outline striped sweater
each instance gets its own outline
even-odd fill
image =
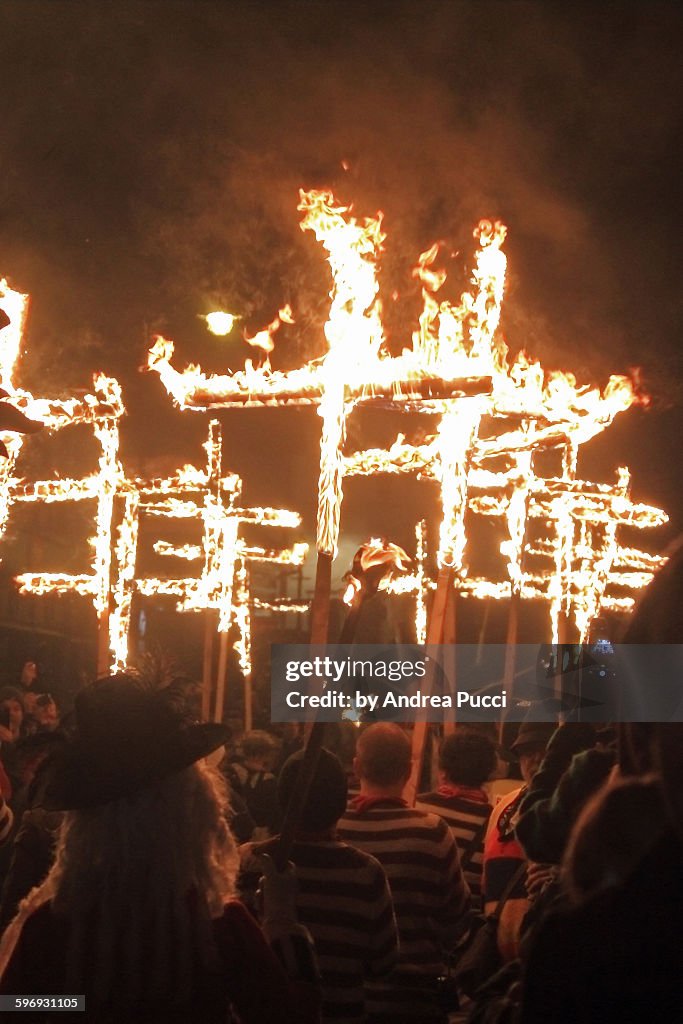
[[[398,940],[391,898],[385,873],[373,857],[336,840],[296,842],[290,856],[296,867],[297,889],[296,909],[299,922],[307,927],[313,937],[322,978],[323,997],[322,1018],[324,1024],[358,1024],[365,1019],[364,980],[385,975],[393,968],[397,960]],[[264,843],[246,844],[240,848],[241,862],[238,891],[245,904],[254,906],[253,898],[261,871],[257,854],[271,851],[274,843],[270,840]]]
[[[446,822],[457,844],[466,880],[470,889],[473,905],[476,909],[480,909],[481,905],[482,871],[484,844],[486,829],[492,810],[492,806],[485,797],[484,790],[480,791],[483,799],[475,800],[468,798],[463,790],[459,792],[453,790],[449,795],[444,792],[433,792],[420,795],[417,799],[416,808],[424,812],[438,815]],[[478,838],[472,850],[472,844],[477,834]]]
[[[399,965],[385,982],[367,984],[366,991],[370,1022],[388,1022],[410,1020],[426,1022],[443,1020],[443,1013],[434,1003],[434,978],[443,972],[445,951],[455,945],[465,929],[470,900],[468,888],[460,868],[457,848],[448,828],[440,818],[408,807],[404,801],[392,799],[369,801],[362,797],[351,805],[338,824],[340,837],[377,858],[385,869],[392,891],[400,941]]]

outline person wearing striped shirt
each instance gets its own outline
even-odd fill
[[[436,997],[436,979],[444,973],[446,956],[468,928],[470,896],[460,865],[456,844],[446,824],[440,817],[409,807],[402,794],[411,770],[411,744],[405,732],[395,723],[376,723],[362,733],[358,739],[355,767],[361,786],[360,795],[352,802],[339,823],[339,834],[342,839],[378,859],[386,871],[392,891],[400,941],[400,954],[398,966],[386,980],[366,984],[367,1020],[373,1024],[444,1024],[446,1016]]]
[[[484,841],[492,807],[483,786],[496,768],[497,756],[494,744],[486,735],[461,727],[442,741],[439,757],[440,785],[436,791],[419,795],[415,806],[422,811],[439,815],[449,827],[458,847],[465,876],[472,896],[473,906],[479,910],[481,906],[481,884]]]
[[[361,1024],[367,1021],[364,988],[364,981],[381,977],[392,970],[398,959],[398,938],[391,896],[385,872],[375,858],[339,840],[336,834],[337,821],[346,808],[347,792],[346,774],[338,758],[323,748],[295,838],[291,859],[295,866],[297,886],[296,907],[298,921],[307,928],[313,938],[322,981],[322,1021],[326,1024]],[[263,865],[263,854],[273,854],[277,841],[277,837],[264,842],[244,844],[240,849],[241,861],[238,890],[243,901],[258,913],[256,892]],[[283,767],[278,782],[278,799],[284,811],[295,787],[303,754],[299,752],[290,757]]]

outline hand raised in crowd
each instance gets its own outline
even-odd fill
[[[528,897],[532,901],[537,898],[549,882],[553,881],[557,877],[558,869],[557,865],[529,862],[525,884]]]

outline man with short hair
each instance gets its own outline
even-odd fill
[[[396,964],[398,941],[391,897],[385,872],[375,858],[339,840],[336,833],[337,822],[346,807],[347,779],[342,764],[334,754],[323,748],[295,835],[291,858],[295,866],[297,885],[296,908],[298,921],[307,928],[313,938],[322,981],[322,1024],[363,1024],[367,1020],[363,981],[387,974]],[[262,854],[275,854],[278,841],[277,837],[262,843],[249,843],[240,848],[241,868],[238,886],[243,901],[255,907],[255,892],[262,869]],[[278,799],[284,812],[297,785],[303,751],[290,756],[278,778]]]
[[[409,807],[402,794],[411,772],[411,743],[403,729],[393,723],[376,723],[359,735],[354,767],[360,782],[360,795],[352,801],[339,823],[339,837],[377,858],[386,871],[392,891],[400,942],[399,964],[385,980],[366,984],[368,1020],[372,1024],[399,1024],[418,1021],[422,1024],[442,1024],[447,1018],[436,997],[436,978],[444,972],[446,956],[466,930],[470,900],[469,891],[460,866],[457,847],[448,827],[440,817]]]
[[[439,753],[439,787],[436,791],[418,796],[416,806],[419,810],[438,815],[447,823],[457,844],[465,877],[471,892],[474,907],[479,909],[481,901],[481,881],[484,839],[492,807],[483,785],[492,775],[497,765],[497,750],[490,738],[460,725],[456,731],[443,740]]]

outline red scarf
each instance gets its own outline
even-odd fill
[[[407,801],[401,798],[391,798],[379,796],[371,796],[360,794],[350,801],[350,807],[356,812],[363,813],[381,804],[403,808],[407,808],[409,805]]]
[[[438,794],[447,797],[458,797],[472,802],[481,803],[489,803],[489,798],[485,791],[478,787],[469,787],[452,783],[445,783],[438,788]]]

